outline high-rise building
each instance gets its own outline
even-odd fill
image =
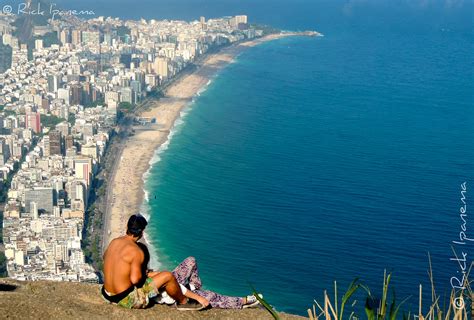
[[[50,155],[50,140],[49,136],[44,136],[43,139],[43,156],[45,157],[49,157]]]
[[[150,86],[153,87],[157,86],[158,84],[156,75],[152,74],[147,74],[145,77],[145,84]]]
[[[62,45],[64,45],[68,43],[71,43],[71,33],[69,29],[64,29],[60,32],[59,39]]]
[[[82,104],[83,92],[83,88],[80,83],[76,83],[71,85],[71,104],[74,105],[80,105]]]
[[[83,31],[82,34],[82,42],[88,45],[97,45],[97,47],[100,43],[100,32],[98,31]]]
[[[169,77],[168,76],[168,61],[166,58],[162,57],[157,57],[155,60],[153,69],[155,73],[163,78]]]
[[[61,140],[61,132],[56,130],[53,130],[49,132],[49,153],[51,156],[54,155],[60,155],[62,154],[62,150],[61,145],[62,145]]]
[[[82,132],[84,137],[85,142],[86,141],[88,137],[93,137],[96,133],[96,127],[93,123],[89,122],[88,122],[84,124],[82,128]]]
[[[145,73],[142,71],[135,71],[134,76],[134,80],[139,82],[142,88],[145,84]]]
[[[36,203],[32,201],[31,203],[30,201],[30,214],[33,219],[37,220],[39,216],[38,207]]]
[[[65,121],[56,125],[56,130],[60,131],[62,135],[62,136],[66,137],[67,136],[71,133],[71,124],[66,121]]]
[[[121,54],[120,57],[119,62],[125,65],[126,68],[130,68],[132,59],[131,54],[125,53],[127,54]]]
[[[57,92],[60,86],[60,79],[59,75],[48,75],[48,92],[53,93]]]
[[[239,24],[247,24],[248,22],[248,17],[245,15],[238,15],[232,18],[231,18],[230,22],[231,26],[236,28],[239,27]]]
[[[12,153],[13,157],[15,157],[19,159],[23,157],[25,151],[23,143],[17,142],[13,144],[12,149],[13,149]]]
[[[130,86],[130,79],[128,77],[124,76],[125,77],[121,77],[120,82],[120,86],[122,87],[126,87]]]
[[[132,89],[133,95],[133,99],[135,102],[136,103],[140,101],[141,100],[142,92],[142,85],[139,81],[133,80],[132,82],[131,80],[130,86]]]
[[[25,190],[25,212],[32,213],[32,202],[37,206],[37,210],[43,210],[48,213],[52,214],[54,205],[53,200],[53,188],[36,188],[33,190]]]
[[[0,139],[0,166],[2,166],[6,164],[9,158],[10,150],[5,139],[1,138]]]
[[[35,42],[35,50],[42,50],[43,48],[43,40],[41,39],[36,39]]]
[[[80,45],[82,42],[82,34],[81,30],[75,29],[76,30],[72,30],[72,44],[76,45]]]
[[[129,87],[125,87],[121,89],[121,102],[126,102],[132,104],[134,104],[135,100],[134,102],[133,90]]]
[[[92,87],[92,86],[90,82],[86,82],[82,84],[82,104],[84,105],[88,105],[91,103]]]
[[[68,150],[74,146],[74,139],[72,135],[67,135],[65,141],[65,149]]]
[[[108,32],[104,34],[104,41],[103,41],[106,45],[111,46],[112,46],[113,40],[113,35],[109,32]]]
[[[82,157],[77,157],[74,161],[74,166],[75,174],[76,178],[84,182],[87,188],[88,188],[91,182],[92,172],[92,158],[88,157]]]
[[[26,127],[27,129],[31,129],[33,132],[37,134],[41,132],[41,118],[39,113],[35,112],[31,112],[26,115],[26,122],[25,120]]]
[[[57,95],[58,99],[59,99],[63,100],[66,104],[70,104],[71,102],[70,92],[69,89],[65,88],[60,88],[59,90],[58,88]]]

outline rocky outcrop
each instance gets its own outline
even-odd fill
[[[176,320],[199,319],[250,319],[254,320],[263,319],[273,319],[265,309],[226,310],[218,309],[213,309],[195,312],[189,312],[177,311],[175,308],[161,305],[156,305],[144,310],[128,310],[105,302],[100,295],[100,286],[96,284],[38,281],[40,282],[20,282],[7,279],[0,279],[0,319],[88,319],[165,319]],[[294,315],[281,314],[281,319],[305,319]]]

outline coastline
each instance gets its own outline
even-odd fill
[[[103,233],[103,251],[110,241],[124,233],[128,217],[132,214],[140,212],[146,198],[144,186],[148,172],[153,165],[153,158],[166,147],[178,119],[180,119],[183,111],[193,102],[193,98],[204,89],[218,72],[233,62],[238,55],[247,49],[266,42],[290,36],[314,36],[320,34],[305,32],[287,32],[276,34],[272,34],[253,40],[231,45],[207,56],[199,63],[196,70],[179,78],[164,91],[165,96],[159,100],[150,102],[151,108],[139,114],[143,117],[156,118],[156,124],[145,127],[134,127],[136,133],[126,139],[121,155],[117,158],[111,178],[108,202]]]

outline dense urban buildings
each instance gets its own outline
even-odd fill
[[[264,32],[249,27],[246,15],[211,20],[201,16],[200,21],[124,21],[114,18],[100,17],[88,20],[70,19],[49,21],[49,26],[35,27],[36,34],[56,34],[58,44],[47,46],[45,41],[38,39],[31,44],[22,43],[14,35],[11,15],[0,15],[1,54],[0,67],[6,66],[0,74],[0,173],[5,181],[10,178],[11,183],[4,209],[3,236],[9,276],[16,279],[46,279],[76,281],[98,281],[95,270],[87,263],[81,245],[85,218],[94,177],[102,161],[111,137],[117,128],[117,120],[133,106],[158,90],[182,70],[212,48],[259,36]],[[8,61],[10,47],[12,52]]]

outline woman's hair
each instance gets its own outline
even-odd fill
[[[128,235],[132,235],[139,238],[147,225],[147,222],[145,218],[139,213],[136,214],[132,215],[129,219],[127,225],[127,233]]]

